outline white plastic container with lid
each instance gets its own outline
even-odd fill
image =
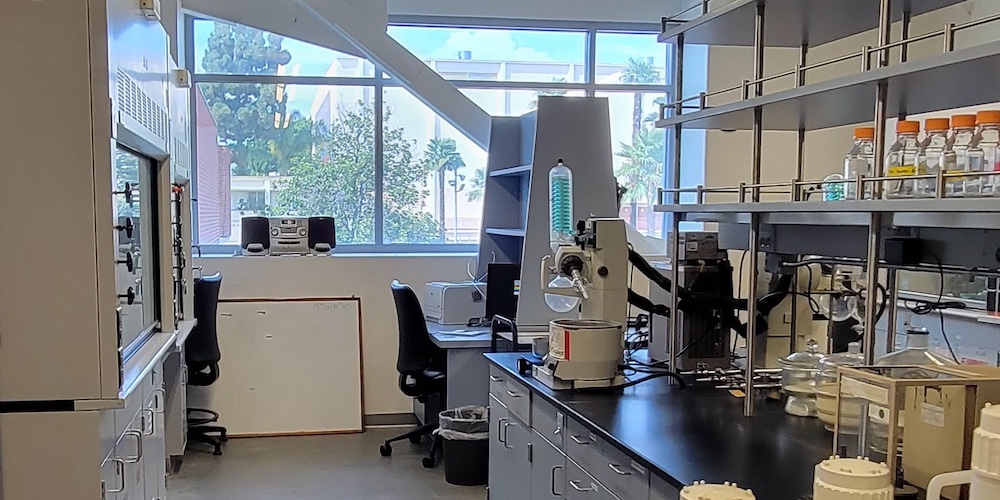
[[[740,488],[734,483],[725,482],[724,484],[708,484],[704,481],[700,481],[690,486],[685,486],[680,493],[680,500],[756,500],[755,496],[751,490],[745,490]]]
[[[866,458],[841,458],[836,455],[816,465],[813,495],[813,500],[893,500],[895,493],[889,468],[885,463],[878,463],[870,461]]]
[[[953,472],[939,475],[932,479],[928,487],[927,500],[940,500],[943,487],[971,484],[969,500],[995,500],[1000,498],[1000,406],[987,405],[981,412],[980,425],[973,433],[973,444],[971,470]]]

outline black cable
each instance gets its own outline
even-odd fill
[[[634,386],[644,382],[658,378],[668,377],[678,381],[679,388],[683,389],[687,387],[687,384],[681,376],[674,372],[666,370],[661,370],[638,379],[632,380],[622,384],[604,387],[597,387],[581,388],[575,389],[575,391],[593,393],[609,392]]]
[[[738,283],[736,291],[737,298],[741,298],[742,290],[743,273],[744,269],[745,260],[748,254],[749,250],[744,250],[741,257],[740,261],[738,277]],[[731,354],[735,356],[735,352],[737,348],[740,335],[736,334],[738,335],[734,335],[733,341],[733,345],[731,350]]]
[[[942,262],[938,256],[932,252],[928,252],[935,260],[938,267],[940,281],[939,286],[939,295],[936,301],[930,301],[919,299],[904,299],[904,306],[911,312],[918,315],[927,315],[937,311],[939,316],[941,331],[952,359],[957,363],[960,363],[958,359],[946,332],[943,311],[946,309],[966,309],[967,305],[963,302],[957,301],[943,301],[945,284],[945,274]],[[909,306],[910,302],[917,304],[916,306]]]

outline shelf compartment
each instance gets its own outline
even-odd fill
[[[903,110],[909,115],[1000,102],[1000,87],[993,82],[1000,81],[1000,41],[984,44],[804,86],[668,118],[656,122],[656,127],[665,128],[680,124],[689,129],[749,130],[753,128],[754,107],[763,107],[763,130],[780,131],[815,130],[874,121],[874,99],[878,81],[889,80],[888,117],[897,117]]]
[[[526,175],[530,174],[532,168],[532,164],[527,164],[492,171],[488,174],[492,177],[498,177],[522,175]]]
[[[792,47],[797,48],[807,42],[812,47],[877,28],[879,15],[879,2],[871,0],[765,0],[765,25],[764,42],[767,47]],[[736,0],[676,27],[662,26],[663,31],[658,37],[660,42],[672,41],[683,32],[685,44],[744,46],[753,46],[756,9],[757,0]],[[910,9],[915,16],[961,3],[965,0],[896,0],[892,6],[892,21],[901,20],[903,11]]]
[[[498,236],[516,237],[523,238],[525,235],[525,229],[521,228],[489,228],[489,227],[484,230],[488,234]]]

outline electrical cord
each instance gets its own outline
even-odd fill
[[[574,390],[578,392],[593,393],[598,393],[609,392],[634,386],[644,382],[658,378],[667,377],[671,378],[677,381],[681,389],[686,388],[687,384],[681,376],[673,371],[665,370],[660,370],[643,377],[620,384],[606,387],[601,387],[579,388]]]
[[[749,250],[744,250],[741,257],[740,261],[738,277],[738,283],[736,293],[737,298],[741,298],[742,292],[743,275],[745,260],[748,254]],[[731,350],[731,354],[735,355],[736,350],[738,345],[739,336],[738,334],[733,336],[733,345]]]
[[[907,299],[903,301],[906,308],[915,315],[927,315],[937,311],[939,317],[941,332],[953,360],[959,364],[959,360],[954,350],[946,331],[943,311],[946,309],[964,309],[968,307],[964,302],[956,301],[944,301],[945,279],[945,273],[941,259],[934,252],[928,252],[936,262],[938,269],[940,281],[939,284],[939,293],[937,301],[928,301],[920,299]],[[917,304],[911,307],[910,303]]]

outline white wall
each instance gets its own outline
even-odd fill
[[[388,0],[388,15],[413,15],[524,19],[566,20],[579,21],[606,22],[658,23],[661,17],[673,14],[680,10],[679,4],[690,5],[692,1],[670,0],[631,0],[624,2],[615,2],[604,0],[509,0],[504,2],[485,0]]]
[[[397,352],[397,321],[389,285],[393,278],[411,284],[422,298],[423,283],[438,280],[467,280],[467,263],[471,257],[461,256],[336,256],[311,258],[303,257],[215,257],[196,259],[195,266],[204,266],[204,274],[223,273],[222,298],[275,298],[360,296],[362,301],[362,314],[365,412],[369,414],[412,412],[412,402],[398,390],[395,365]],[[297,361],[276,359],[267,369],[280,370],[283,365]]]

